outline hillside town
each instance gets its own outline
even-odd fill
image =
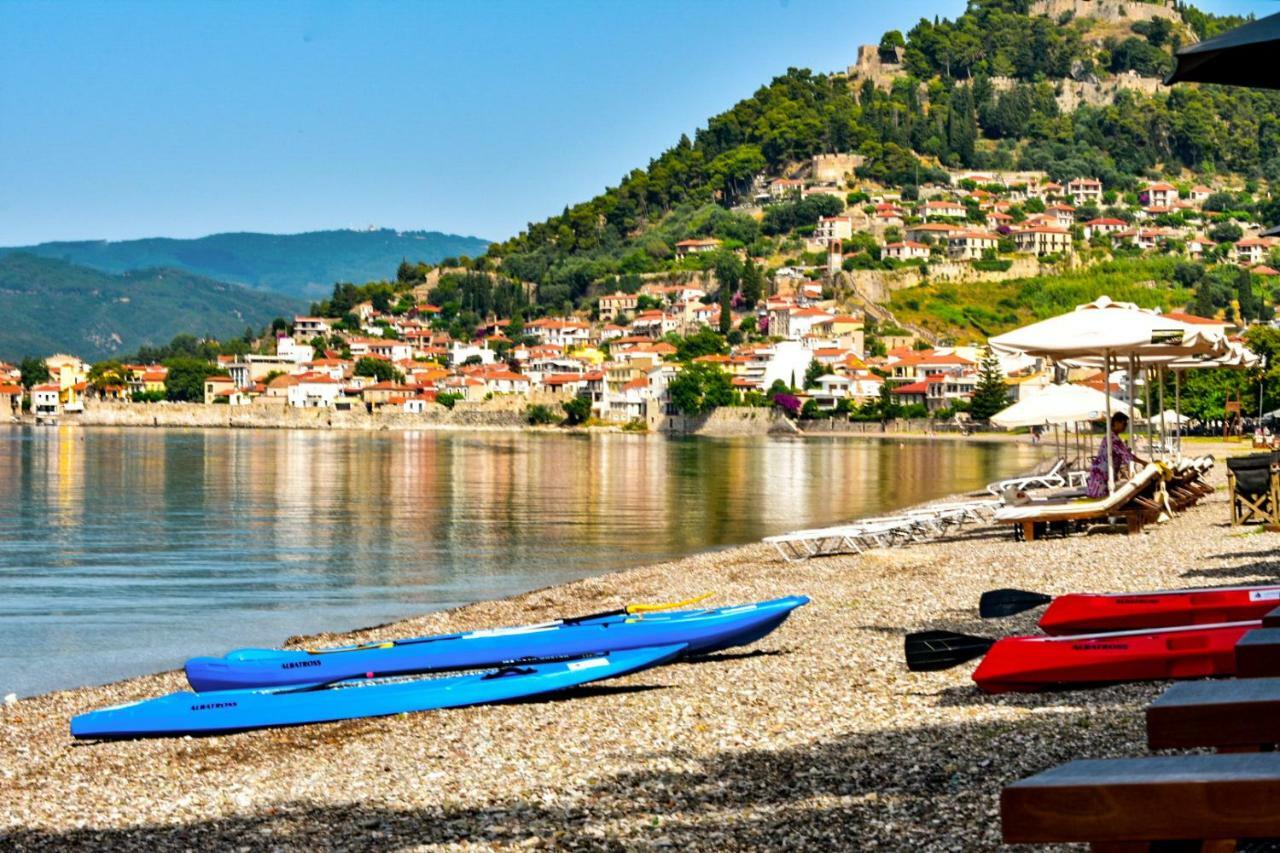
[[[709,237],[681,239],[671,246],[679,268],[629,279],[628,286],[595,296],[590,309],[526,321],[490,315],[468,337],[453,335],[432,295],[448,269],[435,268],[394,305],[361,301],[342,316],[296,316],[244,354],[216,356],[197,392],[174,393],[164,363],[110,363],[97,368],[70,354],[45,357],[39,382],[26,382],[19,367],[0,364],[0,411],[47,421],[82,412],[85,405],[185,401],[219,405],[421,413],[429,406],[480,402],[501,396],[526,399],[537,420],[550,423],[566,411],[571,421],[656,427],[670,414],[699,414],[715,406],[783,403],[796,417],[909,415],[948,418],[964,413],[981,378],[982,344],[961,345],[898,324],[890,313],[847,287],[849,274],[861,268],[912,269],[935,276],[1000,277],[1020,255],[1051,263],[1087,263],[1077,252],[1177,254],[1193,260],[1238,266],[1266,279],[1280,274],[1273,265],[1280,241],[1231,208],[1241,188],[1153,182],[1137,193],[1118,194],[1092,178],[1056,183],[1039,172],[958,172],[914,192],[891,192],[856,181],[857,158],[821,154],[798,170],[799,178],[756,179],[756,202],[765,206],[825,197],[844,209],[795,231],[805,237],[803,258],[826,260],[769,267],[766,293],[752,306],[737,292],[725,300],[710,255],[748,257],[747,249]],[[1043,364],[1005,359],[997,366],[1012,402],[1052,381]],[[694,400],[672,398],[671,384],[694,364],[720,384],[718,393],[694,386]],[[1183,319],[1228,329],[1228,320],[1181,315]],[[763,209],[738,208],[737,213],[760,216]]]

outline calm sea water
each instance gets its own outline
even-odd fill
[[[294,431],[170,430],[1,426],[0,436],[0,693],[30,694],[176,667],[192,654],[219,653],[238,646],[278,644],[291,634],[367,626],[425,611],[504,595],[713,547],[753,541],[789,529],[839,522],[982,485],[1032,466],[1040,452],[1025,445],[974,445],[839,438],[800,439],[678,440],[626,435],[570,436],[510,433],[342,433]]]

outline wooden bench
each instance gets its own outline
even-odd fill
[[[1223,752],[1236,752],[1270,750],[1280,743],[1280,678],[1249,678],[1232,680],[1183,682],[1173,686],[1146,708],[1148,745],[1153,749],[1182,749],[1213,748]]]
[[[1006,843],[1090,843],[1100,853],[1159,849],[1156,844],[1180,843],[1177,849],[1232,851],[1238,838],[1280,838],[1280,753],[1169,756],[1073,761],[1007,786],[1001,794],[1002,832]]]

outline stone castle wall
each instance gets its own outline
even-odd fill
[[[1045,16],[1055,20],[1070,12],[1076,17],[1087,17],[1110,23],[1133,22],[1162,18],[1176,22],[1182,20],[1171,2],[1154,3],[1128,2],[1124,0],[1035,0],[1030,7],[1030,14]]]

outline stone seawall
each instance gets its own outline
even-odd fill
[[[758,407],[731,407],[717,409],[707,415],[692,418],[676,415],[667,417],[662,431],[674,434],[686,434],[709,437],[725,437],[759,435],[795,434],[799,432],[795,424],[777,409]]]
[[[303,409],[272,405],[229,406],[192,403],[158,403],[154,404],[90,404],[83,413],[63,416],[61,423],[103,426],[194,428],[266,428],[375,430],[442,429],[511,429],[527,427],[523,411],[509,406],[489,407],[482,403],[458,403],[452,410],[439,406],[429,407],[424,413],[351,411],[347,412],[324,409]]]

